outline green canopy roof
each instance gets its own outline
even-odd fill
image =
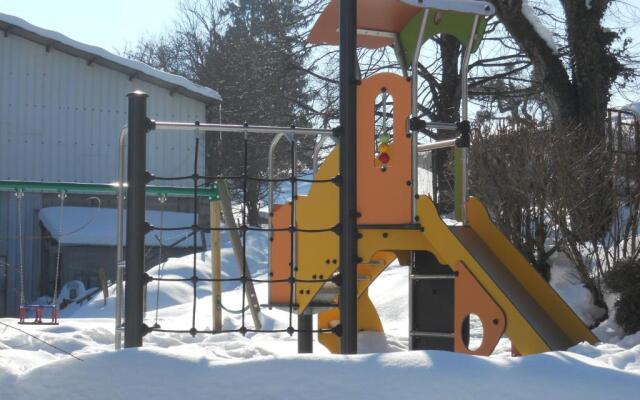
[[[358,46],[368,48],[379,48],[388,45],[399,46],[398,56],[402,58],[403,65],[410,65],[415,51],[422,19],[428,2],[423,1],[421,7],[416,6],[400,0],[358,0]],[[470,39],[475,17],[479,17],[471,51],[477,51],[486,27],[486,16],[469,12],[445,10],[430,7],[427,25],[422,42],[438,34],[449,34],[455,37],[466,46]],[[339,21],[339,0],[331,0],[314,25],[308,39],[310,43],[339,45],[338,25]]]

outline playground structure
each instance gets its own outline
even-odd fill
[[[482,203],[467,194],[467,154],[470,143],[467,78],[470,55],[477,49],[494,6],[484,1],[456,0],[394,0],[344,1],[332,0],[317,21],[309,39],[312,43],[341,44],[341,125],[334,130],[152,121],[146,117],[146,94],[138,92],[129,95],[127,232],[126,263],[125,347],[141,346],[143,334],[164,329],[143,324],[142,297],[144,284],[163,278],[144,275],[143,235],[150,227],[144,223],[144,187],[153,177],[145,172],[145,135],[154,130],[225,131],[244,135],[245,169],[239,177],[192,175],[195,193],[201,182],[221,182],[235,178],[245,183],[251,179],[270,183],[288,181],[292,185],[291,202],[275,205],[270,193],[270,222],[268,228],[248,227],[243,206],[241,225],[221,228],[218,221],[205,228],[194,221],[193,229],[217,232],[224,230],[238,233],[240,268],[243,297],[252,304],[251,283],[255,281],[247,271],[244,245],[247,231],[267,231],[271,234],[269,293],[268,304],[298,314],[297,330],[290,321],[286,333],[298,333],[300,352],[311,352],[311,334],[318,333],[320,342],[333,352],[356,353],[358,331],[383,331],[382,323],[368,295],[368,288],[395,258],[410,266],[410,349],[440,349],[483,355],[490,354],[504,333],[509,337],[518,355],[565,349],[581,341],[596,342],[596,338],[492,222]],[[464,44],[461,77],[461,122],[429,122],[418,119],[417,72],[421,46],[431,35],[452,34]],[[456,213],[459,224],[445,225],[430,197],[417,194],[417,153],[455,147]],[[278,141],[285,136],[290,142],[290,177],[262,179],[247,176],[246,161],[250,133],[275,135],[269,160]],[[319,135],[318,145],[329,135],[336,137],[337,145],[317,169],[313,179],[305,180],[296,175],[296,138],[301,135]],[[393,45],[405,76],[382,72],[362,80],[357,77],[356,45],[371,48]],[[418,144],[417,133],[428,129],[457,131],[456,139]],[[473,350],[468,344],[468,320],[476,314],[485,330],[481,345]],[[195,327],[195,304],[191,329],[170,331],[193,334],[226,332],[220,328],[205,332]],[[383,128],[376,127],[376,102],[382,96]],[[297,182],[312,182],[308,196],[297,195]],[[242,327],[233,332],[264,332],[254,318],[254,329],[245,327],[243,312]],[[198,281],[221,282],[221,278],[199,279],[194,265],[193,282],[194,298]],[[313,330],[312,315],[317,314],[317,328]]]

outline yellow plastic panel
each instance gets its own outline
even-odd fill
[[[297,264],[296,279],[312,281],[316,280],[321,282],[297,282],[295,290],[298,312],[302,313],[312,301],[318,291],[323,285],[322,280],[329,279],[339,266],[339,236],[332,232],[314,233],[297,232]],[[323,229],[334,226],[338,223],[339,191],[337,186],[331,183],[313,183],[307,196],[300,196],[297,202],[297,225],[299,229]],[[319,169],[315,179],[321,180],[334,178],[338,172],[339,154],[337,147],[325,160]]]
[[[375,308],[368,295],[366,290],[358,299],[357,305],[358,313],[358,331],[366,331],[383,332],[383,326]],[[340,317],[339,308],[323,312],[318,315],[318,329],[330,329],[340,322]],[[318,341],[326,347],[333,353],[340,353],[340,338],[332,333],[318,333]]]

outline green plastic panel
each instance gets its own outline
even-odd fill
[[[424,36],[423,43],[432,37],[438,34],[443,33],[451,35],[455,37],[466,47],[471,35],[471,31],[475,15],[451,11],[443,11],[429,10],[429,14]],[[406,62],[405,65],[410,65],[412,62],[418,38],[420,26],[424,12],[416,14],[400,33],[400,40]],[[471,50],[475,52],[478,48],[485,31],[486,25],[486,19],[483,17],[479,17],[478,25],[475,32],[474,43]]]

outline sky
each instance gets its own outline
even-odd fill
[[[34,25],[59,32],[77,41],[101,47],[116,54],[120,53],[127,47],[134,47],[141,38],[157,36],[169,30],[177,16],[178,0],[0,0],[0,12],[19,17]],[[640,11],[621,8],[617,13],[617,17],[622,17],[622,24],[627,27],[632,37],[636,38],[636,49],[640,48],[640,29],[638,25],[640,21]],[[614,93],[612,105],[623,105],[631,101],[640,101],[640,95],[636,95],[636,87],[627,90],[627,100]],[[632,5],[640,0],[629,0]]]
[[[0,0],[0,12],[19,17],[34,25],[59,32],[77,41],[98,46],[115,53],[121,52],[126,46],[134,46],[141,37],[159,35],[170,28],[175,18],[179,0],[19,0]]]

